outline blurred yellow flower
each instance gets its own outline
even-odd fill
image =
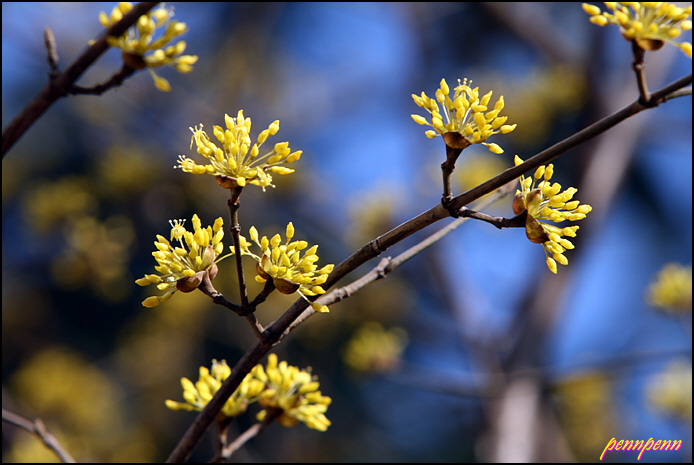
[[[363,372],[387,372],[396,369],[400,363],[401,357],[408,339],[407,334],[402,328],[396,327],[386,330],[380,323],[372,321],[362,325],[349,340],[345,348],[343,357],[346,364],[355,370]]]
[[[192,55],[182,55],[187,45],[183,40],[167,46],[173,39],[187,32],[187,24],[170,19],[174,16],[173,8],[167,8],[162,5],[141,16],[134,25],[119,37],[107,36],[107,41],[110,46],[121,49],[124,63],[134,70],[147,68],[152,76],[156,87],[160,90],[168,92],[171,88],[169,82],[155,73],[152,68],[168,65],[175,67],[178,72],[185,73],[192,71],[192,67],[197,61],[199,57]],[[123,15],[129,12],[133,7],[130,2],[120,2],[108,16],[104,11],[99,14],[99,21],[104,27],[108,28],[122,19]],[[157,29],[164,27],[163,32],[155,39]]]
[[[318,246],[315,245],[307,249],[308,245],[307,241],[291,241],[294,236],[294,224],[290,222],[286,228],[286,239],[283,243],[280,234],[276,234],[269,240],[265,235],[260,239],[257,230],[253,225],[249,231],[249,237],[261,250],[261,254],[257,255],[251,252],[249,248],[252,244],[241,235],[241,250],[243,255],[249,255],[257,262],[256,269],[257,273],[256,281],[264,282],[271,278],[278,291],[284,294],[290,294],[297,292],[308,301],[307,296],[315,296],[326,292],[321,286],[325,281],[334,268],[333,264],[326,265],[319,269],[315,263],[319,258],[316,254]],[[318,312],[327,312],[329,307],[309,301],[310,305]],[[230,250],[234,251],[233,245]]]
[[[222,187],[229,188],[244,186],[248,183],[262,187],[273,186],[271,173],[283,175],[293,173],[294,170],[281,165],[298,161],[303,151],[290,152],[287,142],[276,143],[270,151],[260,156],[259,149],[269,136],[275,135],[279,129],[279,120],[275,121],[259,135],[256,143],[251,144],[250,132],[251,128],[251,118],[243,116],[243,110],[239,110],[236,119],[225,114],[226,130],[219,126],[213,126],[213,134],[222,146],[219,148],[201,127],[190,128],[193,133],[190,145],[196,144],[197,152],[209,160],[211,164],[201,165],[183,155],[179,156],[178,167],[184,171],[195,174],[211,174],[217,176],[217,181]]]
[[[692,12],[692,6],[681,8],[672,3],[662,2],[605,2],[605,4],[613,13],[603,12],[596,6],[584,3],[582,9],[591,16],[590,21],[596,25],[603,26],[610,24],[619,25],[622,37],[631,42],[635,42],[642,50],[655,50],[660,49],[666,41],[681,49],[688,57],[692,58],[692,45],[688,42],[679,43],[673,40],[680,36],[683,31],[691,30],[693,23],[688,19]]]
[[[319,383],[308,371],[302,370],[283,361],[278,364],[278,357],[274,353],[269,355],[265,370],[262,365],[256,365],[251,372],[255,378],[265,384],[265,389],[259,396],[258,403],[266,409],[260,412],[257,417],[261,422],[267,414],[267,409],[281,409],[282,411],[277,418],[278,422],[284,426],[290,427],[302,422],[310,428],[325,432],[331,423],[325,415],[328,406],[331,402],[331,398],[321,394]]]
[[[455,87],[453,98],[449,96],[450,90],[446,80],[442,79],[436,93],[436,99],[429,98],[423,91],[420,97],[412,93],[412,98],[417,105],[425,109],[431,116],[431,122],[419,115],[410,115],[417,124],[432,126],[433,130],[426,131],[427,137],[432,138],[442,135],[445,143],[453,148],[463,149],[472,144],[484,144],[491,152],[499,154],[504,152],[497,144],[484,142],[492,135],[498,133],[506,134],[512,132],[517,125],[505,125],[507,117],[498,115],[504,107],[503,95],[499,97],[492,110],[487,109],[494,91],[490,91],[479,99],[479,87],[471,88],[466,78]],[[438,103],[442,105],[446,120],[445,124],[439,107]]]
[[[563,236],[575,238],[578,226],[571,226],[560,228],[538,220],[547,220],[557,223],[567,220],[576,221],[583,219],[592,210],[591,206],[583,204],[576,200],[571,200],[578,189],[571,187],[560,193],[561,185],[557,183],[549,183],[553,173],[553,164],[538,167],[533,177],[520,177],[521,190],[517,191],[513,203],[514,213],[519,214],[526,210],[527,214],[526,223],[526,235],[531,242],[542,244],[546,257],[547,266],[553,273],[557,274],[557,262],[565,266],[569,262],[563,254],[566,250],[575,248],[573,244]],[[514,161],[516,166],[524,162],[516,155]],[[542,179],[535,187],[535,181]]]
[[[116,302],[121,301],[127,297],[131,289],[128,267],[131,256],[130,247],[134,237],[133,227],[129,219],[121,215],[114,215],[103,221],[91,216],[77,215],[68,219],[64,229],[66,245],[62,251],[52,259],[50,267],[52,277],[58,285],[66,289],[76,289],[89,286],[102,298]]]
[[[660,270],[656,279],[649,287],[647,299],[651,305],[670,313],[684,313],[691,312],[692,308],[692,266],[685,266],[675,263],[669,263]]]
[[[213,359],[211,369],[200,367],[198,381],[194,383],[185,377],[181,378],[181,383],[183,390],[183,397],[186,402],[178,402],[166,399],[165,403],[166,407],[172,410],[201,411],[209,402],[232,372],[224,359],[220,362]],[[237,416],[245,412],[249,404],[256,401],[258,396],[264,389],[264,384],[249,373],[226,402],[220,412],[220,420]]]
[[[647,388],[647,395],[650,402],[655,408],[666,414],[679,417],[686,421],[691,422],[692,416],[692,368],[691,361],[681,360],[676,360],[668,365],[665,371],[654,377]]]
[[[90,187],[87,177],[69,176],[53,182],[47,181],[38,181],[34,183],[34,188],[28,192],[23,202],[24,216],[32,228],[36,228],[41,233],[47,233],[62,221],[95,212],[97,208],[97,200]]]
[[[618,419],[610,379],[607,373],[598,371],[589,371],[572,374],[565,378],[558,380],[551,390],[554,403],[556,405],[559,422],[573,453],[579,462],[594,461],[605,447],[605,437],[614,433]]]
[[[134,462],[138,463],[155,461],[156,452],[147,441],[152,439],[147,429],[128,422],[124,395],[120,386],[111,375],[99,368],[100,363],[94,363],[68,347],[51,346],[41,350],[28,359],[12,373],[5,387],[18,411],[32,419],[38,415],[78,462],[113,463]],[[41,463],[52,458],[41,453],[48,450],[37,438],[26,433],[11,438],[3,447],[3,462]],[[128,397],[129,408],[136,404]],[[26,437],[27,441],[19,440]]]
[[[193,232],[187,231],[184,226],[185,220],[170,220],[171,228],[170,241],[177,241],[179,245],[172,245],[164,236],[156,235],[157,239],[154,243],[157,250],[152,253],[158,264],[154,269],[160,274],[149,274],[135,281],[140,286],[156,284],[158,289],[165,292],[160,296],[150,296],[141,303],[146,307],[154,307],[166,301],[178,290],[185,292],[191,292],[197,288],[206,274],[213,280],[217,272],[216,263],[226,257],[219,257],[223,249],[222,239],[224,235],[222,218],[217,218],[213,226],[202,228],[200,218],[195,214],[192,218]]]

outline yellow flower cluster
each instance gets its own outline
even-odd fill
[[[192,65],[197,62],[198,57],[193,55],[182,55],[186,47],[186,43],[182,41],[166,46],[175,38],[183,34],[188,30],[186,24],[175,20],[170,20],[174,13],[172,9],[161,6],[140,17],[135,25],[129,29],[119,37],[107,37],[107,41],[110,46],[121,49],[124,62],[133,69],[139,69],[148,68],[158,90],[167,91],[171,89],[169,82],[155,73],[152,68],[168,65],[175,67],[178,72],[185,73],[192,71]],[[99,21],[104,27],[108,28],[122,19],[123,15],[129,12],[133,7],[130,2],[120,2],[112,11],[109,17],[104,11],[99,14]],[[165,27],[159,38],[154,37],[156,30]]]
[[[151,253],[159,264],[154,269],[160,274],[149,274],[135,281],[140,286],[156,284],[158,289],[165,292],[160,296],[150,296],[141,303],[146,307],[154,307],[168,300],[177,289],[183,292],[191,292],[198,287],[207,272],[211,280],[217,273],[216,262],[225,257],[217,258],[223,250],[222,239],[224,235],[222,218],[217,218],[213,225],[202,229],[199,217],[195,214],[192,218],[193,232],[187,231],[184,226],[185,220],[174,220],[169,222],[172,226],[170,240],[178,242],[179,246],[173,245],[162,235],[156,235],[157,239],[154,243],[157,251]]]
[[[183,388],[183,396],[185,403],[169,400],[165,400],[165,406],[172,410],[199,411],[206,406],[231,373],[231,369],[223,359],[220,363],[213,359],[211,369],[200,367],[198,381],[194,383],[185,377],[181,378],[181,384]],[[264,384],[249,373],[226,402],[219,413],[224,417],[229,418],[244,414],[249,404],[257,400],[257,398],[264,389]]]
[[[293,426],[303,421],[308,427],[324,432],[331,423],[325,415],[328,406],[331,402],[331,398],[320,394],[318,381],[307,371],[288,365],[286,361],[278,362],[277,354],[270,354],[266,368],[259,364],[254,367],[227,401],[220,412],[222,419],[238,416],[246,411],[248,405],[256,401],[265,409],[282,409],[276,420],[284,426]],[[220,363],[213,359],[212,368],[200,367],[198,381],[194,383],[185,377],[181,379],[184,403],[166,399],[165,405],[173,410],[200,411],[206,406],[232,371],[224,360]],[[267,410],[262,410],[258,415],[258,419],[262,421],[267,414]]]
[[[647,390],[648,399],[653,406],[662,412],[669,415],[676,416],[687,422],[691,423],[692,417],[692,366],[691,361],[681,359],[669,363],[665,371],[655,376],[649,384]]]
[[[276,143],[273,149],[261,156],[259,149],[268,137],[276,134],[280,128],[278,119],[259,134],[257,142],[252,144],[250,136],[251,118],[243,116],[243,110],[239,110],[236,119],[225,114],[226,129],[215,125],[212,132],[222,147],[216,145],[201,127],[190,128],[193,133],[190,145],[196,144],[197,152],[209,160],[210,164],[200,165],[183,155],[179,156],[179,166],[183,171],[195,174],[211,174],[217,176],[218,183],[225,188],[244,186],[248,183],[262,187],[273,186],[271,173],[283,175],[293,173],[294,170],[280,165],[298,161],[303,151],[290,152],[287,142]]]
[[[415,103],[431,114],[431,122],[419,115],[410,115],[417,124],[432,126],[433,130],[426,131],[427,137],[432,138],[442,135],[446,144],[454,148],[463,149],[472,144],[484,144],[491,152],[499,154],[504,152],[497,144],[484,142],[492,135],[498,133],[506,134],[512,132],[517,125],[505,125],[507,117],[498,115],[504,107],[503,95],[499,97],[492,110],[487,109],[494,91],[490,91],[479,99],[479,87],[471,88],[465,78],[454,90],[453,98],[449,97],[450,90],[446,80],[442,79],[436,93],[436,99],[429,98],[424,92],[419,96],[412,94]],[[456,140],[445,136],[446,133],[456,133],[460,135]],[[445,124],[438,104],[441,104],[446,120]]]
[[[355,370],[363,372],[374,372],[378,373],[392,371],[399,365],[401,356],[407,341],[407,333],[401,328],[397,327],[387,330],[378,322],[368,322],[360,327],[349,341],[344,352],[344,359],[347,365]]]
[[[682,8],[668,2],[605,2],[605,4],[613,13],[603,12],[596,6],[584,3],[582,9],[591,16],[590,21],[596,25],[603,26],[610,24],[618,25],[623,36],[626,40],[635,42],[642,50],[656,50],[662,47],[665,42],[671,43],[682,50],[688,57],[692,58],[692,44],[687,42],[679,43],[673,40],[681,35],[682,31],[692,30],[692,22],[688,19],[692,12],[692,6]]]
[[[605,447],[605,437],[611,434],[617,427],[617,414],[609,375],[604,372],[592,370],[575,373],[557,380],[551,388],[551,394],[556,406],[559,423],[571,449],[577,460],[584,462],[592,460],[602,452]]]
[[[254,377],[265,383],[265,390],[259,395],[258,403],[266,409],[280,408],[282,412],[276,419],[282,426],[291,427],[302,421],[310,428],[325,432],[331,423],[325,415],[327,408],[331,402],[331,397],[323,396],[319,390],[319,382],[314,380],[310,372],[288,365],[286,361],[279,362],[276,354],[269,354],[267,365],[265,369],[260,365],[256,365],[251,372]],[[263,410],[258,414],[257,418],[262,421],[265,417],[267,410]]]
[[[261,250],[261,255],[253,254],[250,250],[251,243],[242,236],[240,236],[241,255],[248,255],[257,261],[256,269],[257,273],[256,281],[264,282],[271,278],[275,286],[279,292],[286,294],[297,292],[303,297],[324,294],[325,290],[321,286],[325,281],[334,268],[333,264],[326,265],[319,269],[315,263],[319,258],[316,254],[318,246],[315,245],[307,249],[308,245],[306,241],[291,241],[294,236],[294,224],[290,222],[286,228],[286,239],[283,243],[280,234],[275,234],[270,240],[265,236],[260,238],[257,230],[253,225],[249,231],[249,237]],[[318,312],[328,312],[328,306],[310,302],[311,306]],[[234,246],[230,248],[234,253]]]
[[[526,210],[527,214],[526,223],[526,235],[531,242],[542,244],[546,255],[546,262],[548,267],[553,273],[557,274],[557,262],[565,266],[569,262],[563,254],[566,250],[573,249],[574,245],[566,237],[575,237],[579,226],[570,226],[561,228],[538,220],[547,220],[557,223],[567,220],[576,221],[583,219],[592,210],[591,206],[583,204],[576,200],[571,200],[578,189],[571,187],[561,192],[561,185],[557,183],[549,183],[553,173],[553,165],[541,166],[536,170],[533,177],[520,177],[521,190],[517,191],[513,203],[514,213],[519,214]],[[516,167],[524,161],[516,155],[514,160]],[[535,182],[543,179],[535,186]]]
[[[656,281],[650,285],[648,293],[648,300],[651,305],[673,313],[680,313],[691,312],[692,308],[692,266],[686,267],[675,263],[671,263],[664,266],[658,275]]]

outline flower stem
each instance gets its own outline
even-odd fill
[[[230,214],[230,225],[229,229],[232,235],[234,246],[239,285],[239,290],[242,306],[247,309],[249,304],[245,282],[244,274],[241,259],[240,230],[241,230],[238,219],[238,210],[240,206],[240,196],[243,188],[242,186],[238,186],[230,189],[230,198],[227,202]]]
[[[240,231],[241,230],[238,219],[238,210],[240,206],[240,197],[243,187],[240,185],[230,189],[230,198],[227,202],[230,214],[230,219],[231,223],[229,228],[233,239],[239,287],[239,292],[241,300],[242,313],[239,315],[243,315],[249,323],[256,336],[260,337],[264,329],[258,321],[253,313],[255,307],[249,304],[245,279],[241,258]]]
[[[452,193],[450,179],[451,175],[454,170],[457,159],[462,152],[462,149],[458,148],[453,148],[446,144],[446,161],[441,164],[443,187],[442,204],[448,209],[448,205],[452,199]]]
[[[636,75],[637,82],[640,98],[640,102],[645,105],[649,103],[650,99],[650,94],[646,83],[645,68],[645,60],[644,62],[645,51],[637,45],[636,41],[632,40],[632,49],[634,60],[632,64],[632,67]]]
[[[499,229],[517,227],[525,227],[525,223],[527,215],[527,210],[525,210],[513,218],[493,217],[483,213],[472,210],[466,207],[463,207],[458,210],[458,215],[463,218],[470,218],[479,220],[490,223]]]
[[[101,84],[96,85],[92,87],[87,87],[73,86],[67,91],[71,94],[76,95],[100,95],[102,94],[111,88],[121,86],[125,79],[126,79],[136,71],[134,69],[124,63],[122,67],[117,73],[113,74],[109,80]]]

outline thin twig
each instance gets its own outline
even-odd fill
[[[52,80],[56,79],[59,73],[58,66],[59,59],[56,46],[55,37],[52,30],[47,26],[44,30],[44,42],[47,52],[47,59],[50,69],[49,77]]]
[[[33,434],[42,441],[45,446],[55,453],[62,463],[76,463],[73,458],[62,445],[55,435],[49,431],[41,419],[37,418],[33,422],[19,415],[2,408],[2,416],[3,422],[19,427]]]
[[[260,337],[264,329],[252,313],[248,314],[248,308],[237,305],[225,298],[223,294],[216,290],[212,284],[210,274],[205,273],[198,288],[202,292],[212,298],[213,303],[223,306],[233,311],[237,314],[246,318],[257,337]],[[216,276],[216,269],[214,273]]]
[[[465,222],[469,218],[461,216],[437,231],[393,258],[386,257],[379,261],[378,265],[360,278],[347,285],[334,290],[318,298],[315,302],[324,305],[332,305],[350,297],[371,283],[384,278],[395,269],[440,240]],[[476,205],[476,208],[485,208],[511,193],[515,187],[516,183],[512,182],[500,189],[488,198],[484,199]],[[284,337],[316,312],[313,308],[309,307],[294,321],[283,335]]]
[[[215,455],[209,463],[222,463],[226,461],[226,457],[223,456],[223,452],[224,448],[228,445],[228,441],[229,429],[231,422],[231,418],[227,418],[222,421],[219,421],[216,423],[217,427],[217,447]]]
[[[88,87],[72,86],[68,92],[73,95],[100,95],[112,88],[120,86],[124,81],[126,79],[133,74],[136,70],[124,63],[120,70],[116,73],[107,81],[101,84],[96,85],[92,87]]]
[[[213,398],[199,414],[179,442],[168,458],[166,462],[182,462],[188,457],[228,398],[233,393],[247,373],[258,363],[281,338],[283,334],[302,313],[308,305],[305,299],[301,298],[295,301],[280,317],[263,331],[263,337],[247,350],[233,368],[230,375],[224,382]],[[647,105],[637,101],[611,115],[606,117],[530,158],[523,163],[507,170],[474,188],[453,198],[451,206],[459,209],[515,179],[521,175],[563,154],[580,144],[597,136],[637,113],[657,105],[668,98],[669,94],[678,90],[692,82],[691,74],[668,85],[653,94]],[[371,241],[335,267],[322,287],[327,290],[343,277],[363,264],[414,233],[448,216],[449,212],[442,204],[437,205]]]
[[[270,293],[272,293],[275,289],[274,281],[271,279],[267,279],[263,288],[249,305],[254,309],[266,300]]]
[[[4,129],[2,135],[2,154],[3,158],[17,141],[46,110],[58,99],[67,95],[78,79],[109,47],[106,40],[107,36],[119,36],[135,23],[139,17],[151,10],[159,2],[141,2],[133,7],[131,11],[124,15],[122,19],[113,25],[94,42],[64,71],[51,80],[44,88]]]
[[[525,227],[525,224],[527,216],[527,210],[523,210],[520,214],[512,218],[495,217],[463,207],[458,212],[459,217],[470,218],[486,222],[491,224],[499,229],[506,228]]]
[[[223,442],[211,462],[220,463],[228,461],[232,454],[242,447],[248,441],[262,433],[274,420],[278,416],[284,411],[280,408],[267,409],[265,417],[262,421],[253,425],[240,435],[231,443],[227,443],[226,440],[219,442]],[[224,432],[225,436],[228,432],[228,427]]]
[[[261,338],[264,331],[264,327],[262,325],[257,319],[254,313],[252,313],[244,316],[254,333],[258,338]]]

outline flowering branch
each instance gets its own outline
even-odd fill
[[[108,36],[119,36],[136,22],[138,18],[153,8],[158,2],[142,2],[137,5],[119,21],[111,26],[102,36],[93,43],[64,71],[53,78],[49,82],[39,94],[7,125],[2,134],[2,154],[3,158],[9,150],[28,129],[56,100],[69,94],[74,84],[81,75],[107,50],[109,46],[106,40]],[[57,59],[57,53],[48,59],[51,69],[55,69],[52,59]],[[49,45],[49,49],[55,45]]]
[[[515,179],[527,172],[549,162],[582,143],[595,137],[641,111],[654,107],[674,96],[681,89],[692,82],[691,74],[652,94],[648,102],[636,101],[613,114],[602,119],[571,136],[470,190],[453,198],[450,204],[452,208],[459,209]],[[187,458],[224,404],[238,386],[244,377],[269,351],[273,345],[277,344],[308,306],[308,302],[302,298],[296,300],[280,317],[263,331],[262,338],[247,350],[233,368],[230,375],[188,429],[168,458],[167,462],[180,462]],[[420,230],[450,215],[448,211],[441,203],[371,241],[335,267],[322,287],[328,289],[343,277],[367,261],[379,255],[390,247]]]
[[[527,172],[543,165],[582,143],[599,135],[632,116],[644,110],[655,107],[662,103],[673,98],[691,94],[691,89],[687,90],[681,89],[692,82],[692,73],[653,93],[648,102],[643,103],[638,100],[616,112],[596,122],[528,159],[521,164],[508,169],[497,176],[460,195],[454,197],[451,206],[458,209],[462,207]],[[435,213],[433,209],[428,212]]]
[[[37,418],[32,422],[8,410],[2,409],[2,421],[8,423],[23,429],[37,436],[43,443],[47,447],[56,454],[62,463],[76,463],[73,458],[62,445],[52,432],[48,430],[42,420]]]

